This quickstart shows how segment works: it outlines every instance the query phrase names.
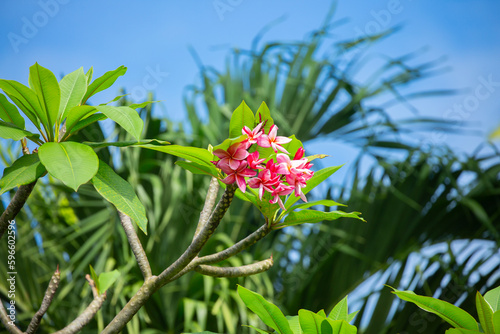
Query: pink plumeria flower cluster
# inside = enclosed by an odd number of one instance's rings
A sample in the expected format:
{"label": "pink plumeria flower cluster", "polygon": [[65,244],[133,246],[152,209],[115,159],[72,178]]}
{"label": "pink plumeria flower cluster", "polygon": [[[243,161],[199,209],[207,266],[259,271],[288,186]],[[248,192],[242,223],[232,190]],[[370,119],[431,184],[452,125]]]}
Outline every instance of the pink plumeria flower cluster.
{"label": "pink plumeria flower cluster", "polygon": [[[259,198],[261,201],[266,191],[271,194],[270,203],[278,203],[282,210],[286,210],[280,196],[285,196],[292,193],[307,203],[307,199],[301,189],[306,186],[306,182],[313,176],[314,172],[310,169],[312,165],[304,155],[304,148],[299,148],[292,160],[289,156],[289,152],[280,145],[291,142],[291,138],[277,136],[278,126],[272,125],[267,135],[262,129],[263,123],[260,123],[252,130],[246,126],[242,130],[242,134],[247,136],[243,141],[232,145],[226,150],[218,149],[213,152],[220,160],[212,162],[219,168],[228,175],[221,181],[227,184],[237,183],[240,190],[245,193],[247,185],[252,188],[258,189]],[[271,147],[277,155],[275,161],[273,158],[264,164],[265,159],[259,159],[259,151],[249,153],[249,149],[255,144],[260,147],[267,148]]]}

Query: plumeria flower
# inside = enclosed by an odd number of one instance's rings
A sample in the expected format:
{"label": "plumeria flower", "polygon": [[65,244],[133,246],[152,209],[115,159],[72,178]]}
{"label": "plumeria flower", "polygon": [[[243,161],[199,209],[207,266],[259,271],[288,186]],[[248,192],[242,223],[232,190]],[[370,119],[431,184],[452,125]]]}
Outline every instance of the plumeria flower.
{"label": "plumeria flower", "polygon": [[277,136],[277,132],[278,128],[276,125],[272,125],[271,127],[268,135],[264,134],[261,135],[258,139],[258,145],[265,148],[270,147],[274,150],[275,154],[279,150],[284,153],[289,154],[289,152],[280,145],[288,143],[292,140],[291,139],[286,137],[281,136]]}
{"label": "plumeria flower", "polygon": [[289,185],[293,187],[294,187],[294,193],[296,197],[300,197],[304,202],[307,202],[307,199],[305,195],[302,191],[302,190],[306,185],[306,179],[305,177],[292,174],[288,175],[287,174],[286,180]]}
{"label": "plumeria flower", "polygon": [[247,168],[247,162],[242,160],[236,170],[222,170],[228,174],[222,181],[222,182],[226,184],[231,184],[236,182],[240,190],[245,194],[246,188],[246,182],[245,177],[252,177],[256,175],[256,172],[252,170]]}
{"label": "plumeria flower", "polygon": [[248,185],[252,188],[259,188],[259,198],[261,201],[264,191],[273,192],[273,186],[277,186],[279,184],[280,178],[279,176],[272,177],[270,169],[264,169],[259,173],[257,177],[248,180]]}
{"label": "plumeria flower", "polygon": [[217,163],[217,167],[223,169],[223,167],[228,166],[233,170],[237,170],[240,165],[241,161],[247,158],[249,154],[244,144],[240,142],[241,143],[236,143],[230,146],[227,151],[220,149],[216,150],[212,153],[221,159]]}
{"label": "plumeria flower", "polygon": [[247,144],[247,148],[251,146],[253,144],[257,143],[258,139],[264,133],[261,130],[263,123],[261,122],[252,130],[246,126],[244,126],[241,133],[248,136],[246,140],[245,141]]}
{"label": "plumeria flower", "polygon": [[312,172],[304,166],[309,162],[305,158],[298,160],[290,160],[290,158],[287,154],[278,154],[276,159],[279,165],[277,172],[284,175],[292,174],[297,175],[304,173],[310,174]]}
{"label": "plumeria flower", "polygon": [[281,196],[283,196],[288,195],[294,191],[294,187],[292,186],[286,186],[282,183],[281,183],[272,191],[271,195],[274,197],[270,200],[270,203],[274,204],[274,203],[278,202],[281,209],[285,211],[286,211],[286,209],[280,197]]}
{"label": "plumeria flower", "polygon": [[248,155],[247,160],[250,169],[264,169],[264,166],[260,165],[266,159],[259,159],[259,153],[260,152],[256,151],[251,154]]}

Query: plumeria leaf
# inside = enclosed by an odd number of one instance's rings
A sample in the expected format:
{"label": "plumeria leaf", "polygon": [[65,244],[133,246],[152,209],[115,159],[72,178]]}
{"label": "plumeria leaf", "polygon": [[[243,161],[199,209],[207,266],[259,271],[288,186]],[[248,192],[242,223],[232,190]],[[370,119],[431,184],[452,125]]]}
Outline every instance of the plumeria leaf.
{"label": "plumeria leaf", "polygon": [[11,123],[0,121],[0,138],[9,139],[11,139],[16,141],[26,137],[37,137],[38,135],[22,129]]}
{"label": "plumeria leaf", "polygon": [[489,291],[485,293],[484,298],[489,304],[494,312],[499,311],[500,309],[500,286],[496,288]]}
{"label": "plumeria leaf", "polygon": [[346,205],[339,203],[336,202],[332,200],[320,200],[316,201],[313,201],[296,205],[290,208],[290,211],[293,211],[300,208],[300,209],[304,209],[317,205],[321,205],[329,207],[334,206],[346,206]]}
{"label": "plumeria leaf", "polygon": [[148,144],[151,145],[161,146],[165,146],[170,144],[169,142],[155,139],[143,139],[140,141],[132,141],[110,142],[83,142],[83,144],[87,145],[95,149],[99,148],[112,146],[116,147],[120,147],[139,146]]}
{"label": "plumeria leaf", "polygon": [[500,309],[499,311],[495,311],[493,314],[492,320],[495,333],[500,333]]}
{"label": "plumeria leaf", "polygon": [[210,167],[215,166],[210,162],[215,158],[208,150],[200,148],[184,146],[176,145],[160,146],[147,144],[145,145],[136,145],[139,147],[146,148],[159,151],[176,156],[183,158],[187,160],[209,166]]}
{"label": "plumeria leaf", "polygon": [[150,104],[158,102],[161,102],[159,101],[147,101],[137,104],[133,104],[129,105],[130,108],[135,109],[143,108]]}
{"label": "plumeria leaf", "polygon": [[39,115],[43,112],[38,101],[38,98],[35,92],[28,87],[16,81],[12,80],[8,80],[0,79],[0,87],[5,93],[33,123],[36,127],[40,127]]}
{"label": "plumeria leaf", "polygon": [[91,277],[95,284],[98,294],[100,294],[100,289],[99,280],[97,275],[92,265],[89,265],[90,271],[90,273]]}
{"label": "plumeria leaf", "polygon": [[99,278],[98,278],[100,289],[103,293],[109,289],[120,276],[121,275],[119,271],[118,270],[114,270],[112,271],[99,274]]}
{"label": "plumeria leaf", "polygon": [[329,156],[330,155],[322,154],[318,154],[314,155],[306,157],[309,162],[319,158],[319,159],[323,159]]}
{"label": "plumeria leaf", "polygon": [[461,328],[451,328],[453,329],[449,329],[444,333],[447,334],[471,334],[484,333],[477,330],[472,330]]}
{"label": "plumeria leaf", "polygon": [[206,165],[188,161],[176,161],[175,164],[189,171],[194,174],[211,175],[209,176],[217,177],[218,175],[217,168],[208,166]]}
{"label": "plumeria leaf", "polygon": [[75,133],[85,127],[95,122],[107,119],[106,115],[99,113],[95,113],[97,114],[92,114],[92,115],[82,119],[75,124],[71,130],[71,133]]}
{"label": "plumeria leaf", "polygon": [[34,65],[30,67],[29,80],[30,85],[36,93],[42,112],[38,114],[43,124],[45,124],[46,128],[49,133],[49,137],[53,135],[51,132],[54,124],[56,123],[58,116],[61,96],[60,89],[57,79],[51,71],[41,66],[37,62]]}
{"label": "plumeria leaf", "polygon": [[105,103],[99,104],[102,105],[107,105],[111,103],[115,102],[128,95],[130,94],[122,94],[124,95],[119,95],[115,97],[111,100]]}
{"label": "plumeria leaf", "polygon": [[273,124],[274,126],[274,122],[271,116],[270,111],[266,103],[264,102],[263,101],[256,113],[254,122],[254,126],[255,126],[262,122],[265,122],[265,126],[263,127],[264,133],[268,134],[270,129]]}
{"label": "plumeria leaf", "polygon": [[323,333],[322,328],[322,324],[324,321],[327,325],[328,323],[325,318],[311,311],[303,309],[300,309],[298,312],[299,320],[302,331],[306,334],[319,334]]}
{"label": "plumeria leaf", "polygon": [[67,133],[69,133],[73,132],[73,129],[79,121],[97,112],[97,109],[93,106],[85,105],[81,105],[83,106],[76,106],[74,107],[68,112],[63,115],[63,120],[66,116],[66,129]]}
{"label": "plumeria leaf", "polygon": [[79,68],[79,69],[73,72],[68,74],[62,78],[59,84],[61,91],[61,98],[58,115],[58,119],[61,121],[65,119],[72,108],[78,106],[81,102],[81,101],[87,90],[87,79],[83,71],[83,68]]}
{"label": "plumeria leaf", "polygon": [[340,211],[334,211],[326,212],[314,210],[302,210],[300,211],[294,211],[289,213],[285,218],[284,222],[276,225],[275,228],[281,228],[286,226],[290,226],[297,225],[305,223],[317,223],[323,221],[331,221],[336,220],[340,218],[353,218],[365,221],[363,218],[359,217],[360,213],[358,212],[353,212],[349,213]]}
{"label": "plumeria leaf", "polygon": [[0,118],[6,122],[11,123],[22,129],[26,128],[25,127],[25,120],[20,114],[16,106],[9,102],[4,94],[0,94]]}
{"label": "plumeria leaf", "polygon": [[[251,328],[258,332],[258,333],[263,334],[269,334],[274,332],[272,332],[266,331],[255,327],[251,325],[242,325],[245,327]],[[203,333],[205,333],[204,331]]]}
{"label": "plumeria leaf", "polygon": [[290,328],[288,321],[278,307],[273,304],[269,302],[263,297],[259,294],[249,290],[239,285],[238,286],[237,291],[239,295],[247,307],[259,316],[260,319],[268,326],[272,328],[281,334],[294,334]]}
{"label": "plumeria leaf", "polygon": [[137,112],[133,109],[129,107],[124,107],[104,106],[100,105],[95,107],[98,111],[102,113],[114,121],[118,124],[138,140],[140,139],[143,129],[144,124],[143,121]]}
{"label": "plumeria leaf", "polygon": [[28,184],[36,180],[44,174],[46,170],[39,160],[37,153],[24,155],[12,163],[12,165],[4,169],[3,177],[0,180],[0,195],[13,188]]}
{"label": "plumeria leaf", "polygon": [[244,126],[246,126],[253,130],[254,122],[254,115],[252,111],[246,104],[243,100],[242,103],[236,108],[231,117],[230,122],[229,134],[229,138],[233,138],[238,137],[242,134],[242,130]]}
{"label": "plumeria leaf", "polygon": [[[306,194],[317,186],[324,181],[339,169],[343,166],[332,166],[320,170],[314,173],[314,175],[311,179],[307,181],[307,185],[302,190],[303,193]],[[285,208],[290,208],[293,204],[299,200],[299,197],[289,196],[285,204]]]}
{"label": "plumeria leaf", "polygon": [[38,154],[41,162],[52,176],[62,181],[67,186],[77,191],[80,186],[90,180],[98,172],[99,162],[96,154],[90,146],[75,142],[64,142],[60,143],[54,142],[48,142],[40,146]]}
{"label": "plumeria leaf", "polygon": [[341,300],[341,301],[336,304],[328,316],[329,319],[334,320],[343,320],[348,321],[348,305],[347,296]]}
{"label": "plumeria leaf", "polygon": [[[117,78],[125,74],[127,68],[122,65],[116,69],[111,71],[106,72],[105,74],[98,78],[97,78],[88,86],[87,91],[82,101],[82,104],[85,104],[88,99],[95,94],[108,88],[113,85]],[[91,79],[91,74],[90,77]]]}
{"label": "plumeria leaf", "polygon": [[126,181],[114,172],[112,168],[108,166],[105,162],[99,160],[99,169],[91,181],[98,193],[115,206],[119,210],[131,218],[146,235],[147,233],[147,221],[146,212],[144,207],[138,198],[132,186]]}
{"label": "plumeria leaf", "polygon": [[290,327],[294,334],[304,334],[300,326],[299,316],[286,316],[287,319],[289,323]]}
{"label": "plumeria leaf", "polygon": [[479,320],[482,328],[486,334],[495,334],[493,323],[493,310],[489,304],[478,291],[476,294],[476,306]]}
{"label": "plumeria leaf", "polygon": [[422,309],[426,311],[437,315],[456,328],[461,328],[476,331],[479,329],[476,321],[470,314],[454,305],[444,301],[430,297],[418,295],[411,291],[400,291],[393,288],[393,293],[397,295],[400,299],[411,302],[415,304]]}

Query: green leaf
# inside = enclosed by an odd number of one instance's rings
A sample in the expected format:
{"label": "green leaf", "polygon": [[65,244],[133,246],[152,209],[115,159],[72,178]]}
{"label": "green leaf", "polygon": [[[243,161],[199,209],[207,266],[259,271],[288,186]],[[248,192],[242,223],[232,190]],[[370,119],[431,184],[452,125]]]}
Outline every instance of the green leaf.
{"label": "green leaf", "polygon": [[95,284],[98,294],[100,294],[100,289],[99,280],[97,275],[95,271],[92,266],[92,265],[89,264],[91,277]]}
{"label": "green leaf", "polygon": [[187,160],[211,167],[215,167],[211,162],[214,158],[213,154],[206,149],[199,148],[193,147],[176,145],[160,146],[148,144],[144,145],[136,145],[140,147],[160,151],[169,154],[186,159]]}
{"label": "green leaf", "polygon": [[444,333],[447,334],[469,334],[484,333],[476,330],[471,330],[460,328],[451,328],[453,329],[449,329]]}
{"label": "green leaf", "polygon": [[348,317],[347,322],[350,323],[355,317],[359,312],[359,310],[354,312],[353,312],[348,315]]}
{"label": "green leaf", "polygon": [[112,168],[108,166],[105,162],[99,160],[99,167],[97,172],[91,181],[98,192],[104,198],[115,206],[119,210],[131,218],[146,235],[147,233],[147,221],[146,212],[144,207],[138,198],[132,186],[126,181],[114,172]]}
{"label": "green leaf", "polygon": [[11,139],[16,140],[14,141],[20,140],[25,137],[29,137],[38,136],[38,135],[22,129],[18,127],[13,124],[0,121],[0,138]]}
{"label": "green leaf", "polygon": [[66,132],[71,133],[76,125],[80,120],[84,119],[97,112],[97,109],[93,106],[85,105],[80,106],[76,106],[64,114],[62,119],[66,118]]}
{"label": "green leaf", "polygon": [[100,77],[95,79],[88,87],[86,93],[83,98],[82,104],[85,104],[89,98],[95,94],[108,88],[113,85],[117,78],[125,74],[127,68],[122,65],[113,71],[109,71]]}
{"label": "green leaf", "polygon": [[256,326],[248,325],[241,325],[243,326],[254,329],[256,331],[261,334],[268,334],[273,332],[269,332],[255,327]]}
{"label": "green leaf", "polygon": [[52,130],[58,116],[61,97],[60,88],[56,77],[51,71],[41,66],[37,62],[34,65],[30,67],[29,80],[30,85],[36,93],[38,100],[43,112],[38,115],[43,123],[45,124],[48,132],[49,138],[52,138]]}
{"label": "green leaf", "polygon": [[241,135],[235,138],[229,138],[225,140],[220,144],[213,147],[213,151],[219,149],[226,150],[232,145],[238,142],[240,142],[246,139],[246,135]]}
{"label": "green leaf", "polygon": [[[301,190],[305,195],[317,186],[324,181],[339,169],[343,166],[332,166],[320,170],[314,173],[314,175],[311,179],[307,181],[307,185]],[[290,208],[294,203],[298,201],[299,197],[293,196],[289,196],[285,204],[286,209]]]}
{"label": "green leaf", "polygon": [[302,334],[304,333],[300,327],[299,316],[286,316],[287,319],[289,323],[291,329],[294,334]]}
{"label": "green leaf", "polygon": [[485,293],[484,298],[489,304],[494,312],[500,310],[500,286],[496,288],[489,291]]}
{"label": "green leaf", "polygon": [[336,202],[332,200],[319,200],[317,201],[313,201],[296,205],[290,208],[290,211],[292,211],[296,209],[305,209],[314,206],[319,205],[328,206],[326,207],[337,206],[346,206],[346,205]]}
{"label": "green leaf", "polygon": [[37,153],[24,155],[15,161],[11,166],[4,169],[3,177],[0,180],[0,195],[13,188],[28,184],[36,180],[44,174],[46,170],[39,160]]}
{"label": "green leaf", "polygon": [[81,68],[67,75],[62,78],[59,84],[61,91],[61,97],[58,115],[58,120],[61,121],[67,117],[67,113],[74,107],[78,106],[81,102],[87,90],[87,80],[82,68]]}
{"label": "green leaf", "polygon": [[297,211],[293,211],[288,214],[285,218],[284,222],[275,226],[280,229],[281,227],[297,225],[305,223],[317,223],[323,221],[331,221],[336,220],[340,218],[353,218],[366,221],[362,218],[358,216],[362,213],[356,212],[347,213],[340,211],[322,212],[324,211],[310,210],[306,209],[306,210]]}
{"label": "green leaf", "polygon": [[422,309],[426,311],[437,315],[456,328],[461,328],[478,331],[478,326],[476,320],[467,312],[447,302],[430,297],[417,295],[411,291],[401,291],[394,289],[393,293],[397,295],[400,299],[411,302],[415,304]]}
{"label": "green leaf", "polygon": [[176,161],[175,164],[189,171],[194,174],[211,175],[209,176],[217,177],[218,175],[217,168],[214,167],[212,168],[206,165],[193,162],[185,161]]}
{"label": "green leaf", "polygon": [[165,146],[170,144],[169,142],[161,140],[153,139],[144,139],[140,141],[132,141],[110,142],[83,142],[83,144],[87,145],[95,149],[98,148],[113,146],[118,147],[122,147],[137,146],[149,144],[152,145],[161,146]]}
{"label": "green leaf", "polygon": [[266,103],[264,102],[263,101],[256,113],[254,122],[254,126],[255,126],[262,122],[266,122],[264,128],[263,128],[265,133],[268,134],[270,129],[273,124],[274,126],[274,122],[271,116],[270,111]]}
{"label": "green leaf", "polygon": [[293,136],[288,137],[292,139],[289,143],[281,145],[284,148],[289,152],[291,157],[293,157],[296,153],[299,148],[303,148],[303,146],[302,142],[295,137],[295,135],[291,135]]}
{"label": "green leaf", "polygon": [[102,113],[117,123],[129,133],[133,136],[138,140],[140,139],[144,124],[143,121],[137,112],[133,108],[122,106],[123,107],[105,106],[100,105],[95,107],[98,111]]}
{"label": "green leaf", "polygon": [[319,311],[316,313],[324,318],[327,318],[325,311],[323,309]]}
{"label": "green leaf", "polygon": [[145,102],[137,104],[133,104],[129,105],[130,108],[135,109],[143,108],[150,104],[158,102],[161,102],[159,101],[145,101]]}
{"label": "green leaf", "polygon": [[6,122],[11,123],[22,129],[26,128],[25,127],[25,120],[20,114],[16,106],[9,102],[4,94],[0,94],[0,118]]}
{"label": "green leaf", "polygon": [[87,85],[91,85],[90,84],[92,80],[93,72],[93,67],[90,67],[88,71],[87,71],[85,75],[86,77]]}
{"label": "green leaf", "polygon": [[336,304],[330,313],[328,317],[329,319],[334,320],[343,320],[348,321],[348,305],[347,296],[341,300],[341,301]]}
{"label": "green leaf", "polygon": [[500,311],[495,311],[493,314],[492,318],[492,322],[493,324],[494,330],[496,334],[500,333]]}
{"label": "green leaf", "polygon": [[40,126],[39,116],[37,115],[43,112],[38,101],[38,98],[35,92],[17,81],[0,79],[0,87],[5,93],[33,123],[37,128]]}
{"label": "green leaf", "polygon": [[328,323],[324,318],[317,314],[311,311],[303,309],[300,309],[298,312],[299,320],[302,331],[306,334],[323,334],[322,327],[322,323],[324,322]]}
{"label": "green leaf", "polygon": [[495,334],[493,326],[493,310],[489,304],[478,291],[476,294],[476,306],[479,320],[482,327],[486,334]]}
{"label": "green leaf", "polygon": [[306,159],[310,162],[316,159],[323,159],[329,156],[330,155],[322,154],[315,154],[317,155],[307,156]]}
{"label": "green leaf", "polygon": [[271,303],[265,300],[262,296],[243,287],[239,285],[237,289],[239,295],[247,307],[259,316],[260,319],[268,326],[272,328],[281,334],[293,334],[293,333],[289,326],[288,321],[278,307]]}
{"label": "green leaf", "polygon": [[332,334],[355,334],[357,333],[357,329],[355,326],[351,325],[346,321],[342,320],[335,320],[335,321],[328,319],[328,321],[331,326],[332,330]]}
{"label": "green leaf", "polygon": [[229,138],[233,138],[238,137],[242,135],[242,130],[244,126],[247,126],[251,129],[253,129],[254,123],[254,115],[250,108],[248,107],[244,101],[234,110],[234,111],[231,117],[230,122],[229,134]]}
{"label": "green leaf", "polygon": [[113,270],[113,271],[100,274],[98,279],[99,283],[100,289],[103,293],[109,289],[120,276],[120,272],[117,270]]}
{"label": "green leaf", "polygon": [[88,146],[80,143],[72,142],[64,142],[60,143],[52,142],[42,144],[39,149],[39,156],[40,160],[50,174],[54,177],[60,180],[67,186],[77,191],[80,185],[87,182],[97,173],[99,166],[99,162],[96,153]]}
{"label": "green leaf", "polygon": [[96,113],[98,114],[92,114],[92,115],[85,118],[84,118],[76,123],[71,130],[71,133],[75,133],[85,127],[93,123],[98,121],[107,119],[107,117],[100,113]]}

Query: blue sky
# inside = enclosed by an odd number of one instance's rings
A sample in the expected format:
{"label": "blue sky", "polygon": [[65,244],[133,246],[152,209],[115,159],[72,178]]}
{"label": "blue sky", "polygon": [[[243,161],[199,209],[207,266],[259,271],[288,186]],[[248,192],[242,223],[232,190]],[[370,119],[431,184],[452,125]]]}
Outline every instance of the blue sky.
{"label": "blue sky", "polygon": [[[94,65],[94,76],[122,65],[128,66],[128,73],[117,81],[116,89],[122,86],[132,93],[132,97],[141,98],[146,88],[154,88],[158,99],[163,100],[163,109],[169,117],[178,120],[183,120],[182,92],[185,86],[196,82],[198,69],[188,50],[189,45],[196,50],[205,64],[222,68],[228,49],[234,47],[249,48],[251,41],[263,26],[283,16],[284,21],[276,25],[265,35],[264,40],[300,40],[308,32],[319,27],[330,6],[330,1],[239,0],[179,1],[90,1],[60,0],[18,1],[11,0],[0,3],[0,78],[12,79],[27,83],[28,67],[37,61],[58,75],[70,72],[81,66],[88,68]],[[415,85],[415,89],[460,88],[463,93],[455,96],[414,101],[421,113],[450,121],[458,120],[470,123],[484,132],[481,136],[431,134],[434,142],[447,144],[460,151],[471,152],[500,121],[500,67],[498,61],[500,54],[500,23],[497,17],[500,12],[500,2],[492,0],[429,1],[419,0],[391,0],[355,1],[339,1],[336,19],[349,18],[348,22],[335,31],[339,39],[346,39],[363,33],[378,32],[390,27],[402,24],[404,29],[374,48],[374,52],[394,56],[405,54],[426,46],[428,50],[420,59],[427,60],[447,56],[446,64],[453,69],[445,74]],[[111,90],[97,95],[98,101],[107,101],[116,91]],[[392,112],[395,117],[409,116],[408,111],[396,106]],[[482,99],[475,97],[478,90]]]}

